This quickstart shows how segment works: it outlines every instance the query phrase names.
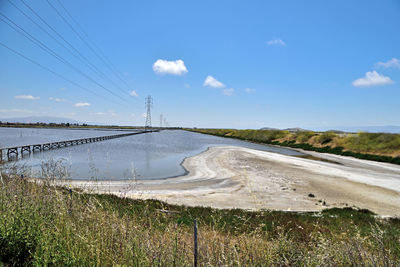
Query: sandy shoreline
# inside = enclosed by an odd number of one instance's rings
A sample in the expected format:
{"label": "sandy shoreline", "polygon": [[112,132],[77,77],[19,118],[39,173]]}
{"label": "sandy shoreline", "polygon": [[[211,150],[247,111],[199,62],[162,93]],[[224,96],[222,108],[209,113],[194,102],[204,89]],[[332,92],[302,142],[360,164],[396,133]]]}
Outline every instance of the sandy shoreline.
{"label": "sandy shoreline", "polygon": [[[363,160],[335,155],[304,151],[304,153],[331,161],[336,163],[326,162],[239,147],[226,146],[222,147],[212,147],[198,155],[185,159],[183,165],[189,174],[174,178],[159,180],[139,180],[135,182],[117,181],[104,182],[72,181],[67,182],[70,186],[101,193],[111,193],[135,198],[164,200],[169,203],[193,206],[208,206],[219,208],[265,209],[299,211],[316,211],[331,207],[353,206],[369,209],[381,215],[396,216],[400,217],[400,166],[384,163]],[[316,197],[308,197],[311,193]]]}

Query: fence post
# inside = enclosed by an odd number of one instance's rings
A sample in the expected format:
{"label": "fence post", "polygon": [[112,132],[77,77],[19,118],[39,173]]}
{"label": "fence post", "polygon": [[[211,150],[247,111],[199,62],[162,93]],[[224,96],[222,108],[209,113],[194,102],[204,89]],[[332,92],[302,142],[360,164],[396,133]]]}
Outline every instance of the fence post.
{"label": "fence post", "polygon": [[68,194],[69,192],[69,210],[68,211],[70,215],[72,212],[72,190],[70,187]]}
{"label": "fence post", "polygon": [[197,267],[198,249],[197,234],[198,227],[197,226],[197,221],[195,218],[194,223],[194,267]]}

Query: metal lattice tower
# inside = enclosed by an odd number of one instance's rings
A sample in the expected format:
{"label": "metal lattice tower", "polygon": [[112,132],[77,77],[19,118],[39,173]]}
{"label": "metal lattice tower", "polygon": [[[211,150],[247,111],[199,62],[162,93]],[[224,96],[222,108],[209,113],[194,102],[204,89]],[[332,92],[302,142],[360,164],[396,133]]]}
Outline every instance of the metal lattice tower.
{"label": "metal lattice tower", "polygon": [[151,125],[151,108],[153,105],[153,100],[151,96],[149,95],[150,96],[146,97],[145,101],[146,111],[147,109],[146,118],[146,122],[145,127],[147,128],[149,128],[153,127]]}

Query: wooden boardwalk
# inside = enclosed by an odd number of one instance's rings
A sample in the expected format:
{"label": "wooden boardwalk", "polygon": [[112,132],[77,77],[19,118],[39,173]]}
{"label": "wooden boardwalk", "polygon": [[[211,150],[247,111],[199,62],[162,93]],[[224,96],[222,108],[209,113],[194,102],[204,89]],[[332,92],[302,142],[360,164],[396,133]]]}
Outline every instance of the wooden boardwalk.
{"label": "wooden boardwalk", "polygon": [[77,145],[90,143],[107,140],[124,137],[134,135],[146,133],[155,132],[159,130],[149,130],[147,131],[140,131],[128,133],[114,135],[95,137],[85,138],[72,140],[62,141],[47,143],[28,145],[12,147],[4,148],[0,148],[0,162],[3,161],[3,155],[6,155],[8,160],[11,158],[18,158],[18,154],[22,156],[27,153],[42,151],[53,149],[60,148]]}

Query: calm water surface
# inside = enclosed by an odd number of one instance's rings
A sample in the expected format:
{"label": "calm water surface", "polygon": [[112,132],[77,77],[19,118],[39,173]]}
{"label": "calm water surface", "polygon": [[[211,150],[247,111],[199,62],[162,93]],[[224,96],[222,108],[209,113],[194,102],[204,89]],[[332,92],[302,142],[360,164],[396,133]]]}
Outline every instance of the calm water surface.
{"label": "calm water surface", "polygon": [[[178,130],[167,130],[159,132],[142,134],[98,142],[33,153],[25,158],[9,164],[23,164],[31,168],[33,173],[37,173],[41,168],[42,163],[51,160],[62,160],[69,171],[70,179],[122,180],[135,178],[140,179],[152,179],[172,177],[185,174],[185,169],[180,165],[185,158],[198,154],[209,147],[229,145],[249,148],[289,155],[298,156],[304,155],[294,150],[250,143],[243,141]],[[0,147],[4,147],[27,144],[40,143],[122,133],[118,131],[43,129],[24,129],[0,128]]]}

